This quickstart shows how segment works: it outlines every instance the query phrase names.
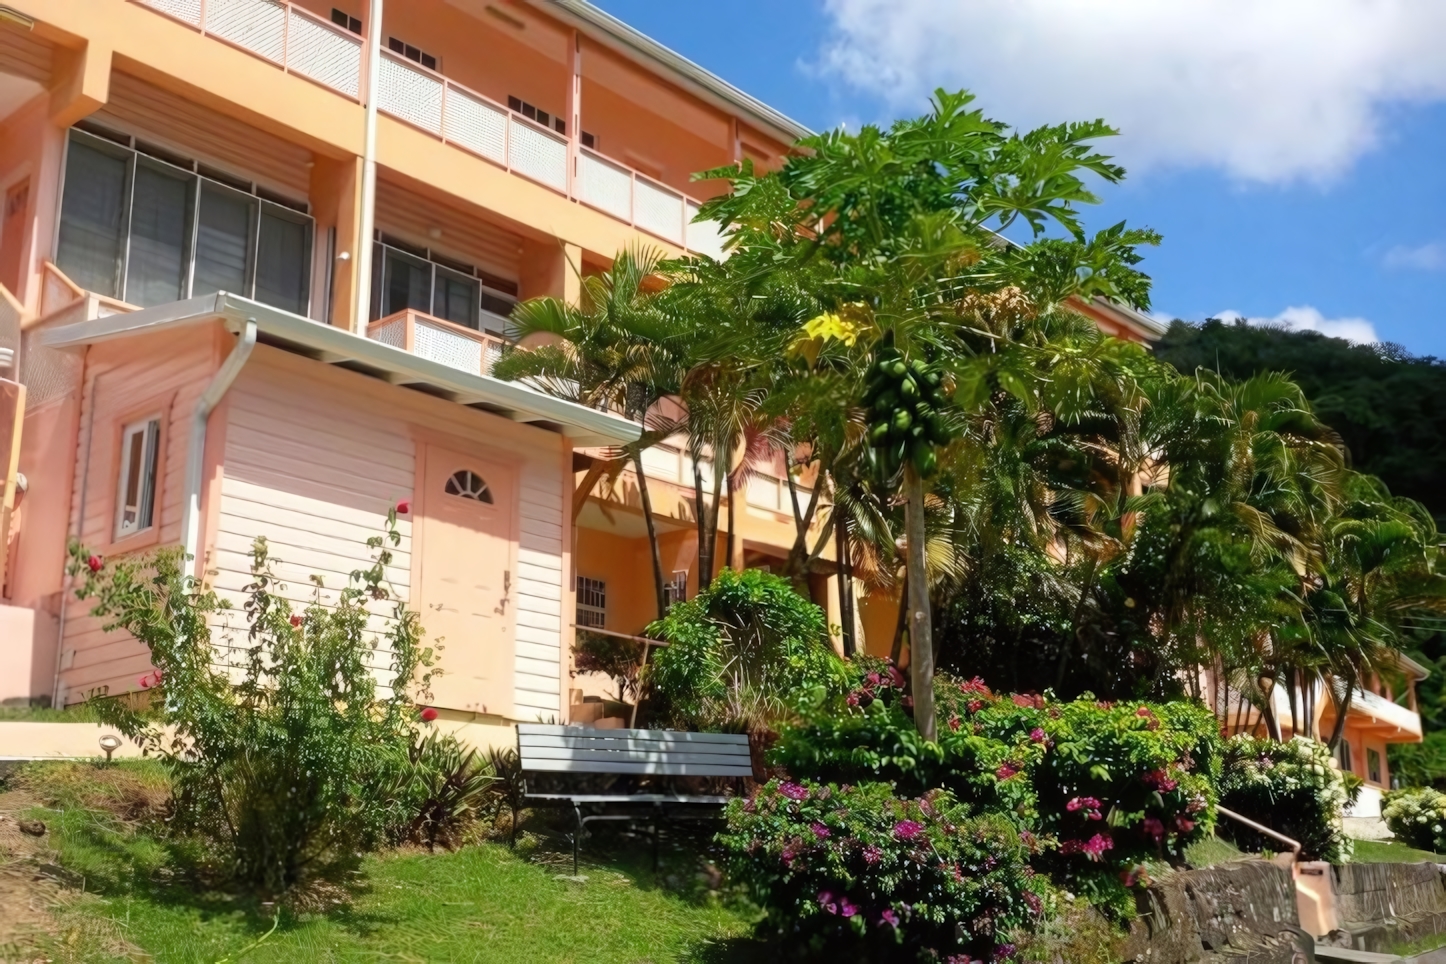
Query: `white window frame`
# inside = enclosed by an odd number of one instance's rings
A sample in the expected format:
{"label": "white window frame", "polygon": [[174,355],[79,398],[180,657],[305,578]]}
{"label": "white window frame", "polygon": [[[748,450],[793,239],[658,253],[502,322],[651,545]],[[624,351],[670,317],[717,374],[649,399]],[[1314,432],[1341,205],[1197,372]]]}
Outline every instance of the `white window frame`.
{"label": "white window frame", "polygon": [[675,570],[672,574],[672,579],[664,584],[665,608],[669,609],[675,604],[686,601],[688,585],[688,570]]}
{"label": "white window frame", "polygon": [[[157,415],[126,424],[121,431],[114,534],[116,542],[149,530],[155,525],[156,491],[159,472],[159,452],[161,417]],[[137,491],[128,492],[133,476]],[[134,443],[136,438],[140,440],[139,450]]]}
{"label": "white window frame", "polygon": [[578,575],[576,586],[577,607],[576,624],[579,628],[606,629],[606,581]]}

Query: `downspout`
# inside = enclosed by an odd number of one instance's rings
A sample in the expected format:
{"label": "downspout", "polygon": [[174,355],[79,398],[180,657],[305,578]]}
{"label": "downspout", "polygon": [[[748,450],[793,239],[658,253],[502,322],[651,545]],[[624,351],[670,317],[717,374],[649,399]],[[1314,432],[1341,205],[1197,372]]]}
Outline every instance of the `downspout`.
{"label": "downspout", "polygon": [[233,383],[255,347],[257,335],[257,323],[255,318],[248,318],[239,340],[197,401],[193,414],[186,462],[183,493],[184,497],[182,521],[183,547],[187,558],[194,560],[199,559],[200,525],[200,492],[203,482],[205,447],[209,417]]}
{"label": "downspout", "polygon": [[355,253],[354,301],[356,309],[352,327],[354,333],[366,338],[370,310],[375,210],[377,114],[383,14],[383,0],[370,0],[370,19],[367,32],[367,70],[361,210],[358,227],[357,249]]}

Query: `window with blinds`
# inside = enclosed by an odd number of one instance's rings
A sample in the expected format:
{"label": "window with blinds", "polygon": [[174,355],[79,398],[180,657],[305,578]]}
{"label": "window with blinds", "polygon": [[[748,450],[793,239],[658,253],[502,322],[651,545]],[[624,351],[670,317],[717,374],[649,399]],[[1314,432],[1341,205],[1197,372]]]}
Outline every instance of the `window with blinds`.
{"label": "window with blinds", "polygon": [[372,321],[410,308],[474,330],[486,330],[500,335],[505,332],[508,318],[518,299],[519,289],[517,283],[385,234],[378,232],[373,265]]}
{"label": "window with blinds", "polygon": [[96,136],[72,129],[67,151],[56,264],[82,288],[145,308],[224,290],[304,316],[310,309],[312,221],[300,208],[263,196],[265,190],[220,173],[208,177],[199,164],[144,145],[124,135]]}

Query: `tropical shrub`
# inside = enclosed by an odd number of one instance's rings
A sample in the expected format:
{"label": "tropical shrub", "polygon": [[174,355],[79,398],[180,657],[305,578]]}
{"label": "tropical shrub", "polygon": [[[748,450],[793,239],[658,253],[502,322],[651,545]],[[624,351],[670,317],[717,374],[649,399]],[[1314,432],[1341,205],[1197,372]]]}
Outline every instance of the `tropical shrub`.
{"label": "tropical shrub", "polygon": [[449,849],[456,847],[471,824],[488,809],[496,779],[491,769],[475,748],[465,748],[455,737],[433,731],[422,736],[414,743],[410,755],[411,768],[407,771],[405,784],[398,789],[398,797],[413,801],[414,815],[403,831],[405,838],[415,843],[424,843],[431,847],[440,844]]}
{"label": "tropical shrub", "polygon": [[[96,693],[96,711],[164,763],[174,788],[175,830],[201,839],[238,886],[275,896],[318,878],[334,878],[355,866],[360,854],[387,841],[416,817],[421,802],[412,790],[410,753],[418,726],[417,702],[428,684],[431,652],[423,647],[418,615],[396,601],[382,631],[372,630],[369,603],[391,599],[384,581],[391,547],[401,541],[392,512],[385,535],[368,540],[376,564],[353,574],[348,586],[329,596],[318,581],[311,604],[299,613],[276,590],[266,540],[256,539],[241,628],[230,626],[234,612],[212,589],[197,585],[179,548],[110,563],[73,546],[71,572],[82,576],[79,598],[93,600],[107,630],[125,630],[148,648],[154,668],[139,681],[152,697],[146,714],[127,701]],[[383,653],[390,663],[390,688],[379,688],[375,663]]]}
{"label": "tropical shrub", "polygon": [[1446,852],[1446,795],[1429,787],[1398,791],[1387,795],[1382,812],[1385,823],[1399,841],[1421,850],[1436,853]]}
{"label": "tropical shrub", "polygon": [[617,688],[618,700],[624,702],[637,697],[644,644],[632,639],[592,632],[582,627],[578,627],[573,648],[574,672],[599,673],[608,677]]}
{"label": "tropical shrub", "polygon": [[1129,915],[1132,903],[1127,889],[1144,860],[1182,860],[1184,848],[1208,833],[1214,821],[1215,786],[1221,761],[1217,721],[1202,704],[1184,701],[1164,704],[1057,701],[1034,695],[997,696],[980,682],[937,678],[935,689],[939,738],[933,745],[922,740],[909,717],[898,672],[866,664],[857,670],[859,685],[840,699],[824,702],[803,724],[786,728],[772,758],[794,776],[838,782],[880,780],[892,783],[900,794],[917,795],[939,786],[982,811],[1000,814],[1043,841],[1033,866],[1048,870],[1056,881],[1119,915]]}
{"label": "tropical shrub", "polygon": [[[1241,734],[1227,741],[1220,787],[1221,805],[1301,843],[1303,859],[1343,863],[1350,859],[1354,844],[1342,829],[1341,821],[1344,811],[1358,793],[1361,781],[1336,769],[1325,743],[1303,739],[1277,742]],[[1283,844],[1227,820],[1221,826],[1241,848],[1249,851],[1280,850]]]}
{"label": "tropical shrub", "polygon": [[793,716],[809,695],[841,684],[844,666],[830,646],[824,610],[798,594],[789,581],[761,570],[724,570],[696,598],[674,605],[667,615],[647,628],[649,635],[670,643],[658,652],[649,668],[649,680],[665,704],[663,714],[677,724],[691,728],[763,728]]}
{"label": "tropical shrub", "polygon": [[1015,959],[1017,936],[1050,910],[1056,898],[1046,879],[1029,869],[1032,840],[1000,815],[973,815],[947,791],[937,790],[918,798],[900,797],[886,784],[841,785],[772,781],[727,807],[728,828],[719,838],[732,857],[733,874],[768,913],[760,928],[803,951],[841,961],[919,960],[1004,961]]}

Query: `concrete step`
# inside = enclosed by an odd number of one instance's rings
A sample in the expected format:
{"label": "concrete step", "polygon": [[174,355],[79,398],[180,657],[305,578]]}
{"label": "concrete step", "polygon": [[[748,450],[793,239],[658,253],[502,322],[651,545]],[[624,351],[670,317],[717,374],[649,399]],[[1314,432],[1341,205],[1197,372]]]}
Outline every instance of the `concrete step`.
{"label": "concrete step", "polygon": [[1315,955],[1320,962],[1338,961],[1367,963],[1372,962],[1379,964],[1405,964],[1404,959],[1399,956],[1317,944],[1315,948]]}

